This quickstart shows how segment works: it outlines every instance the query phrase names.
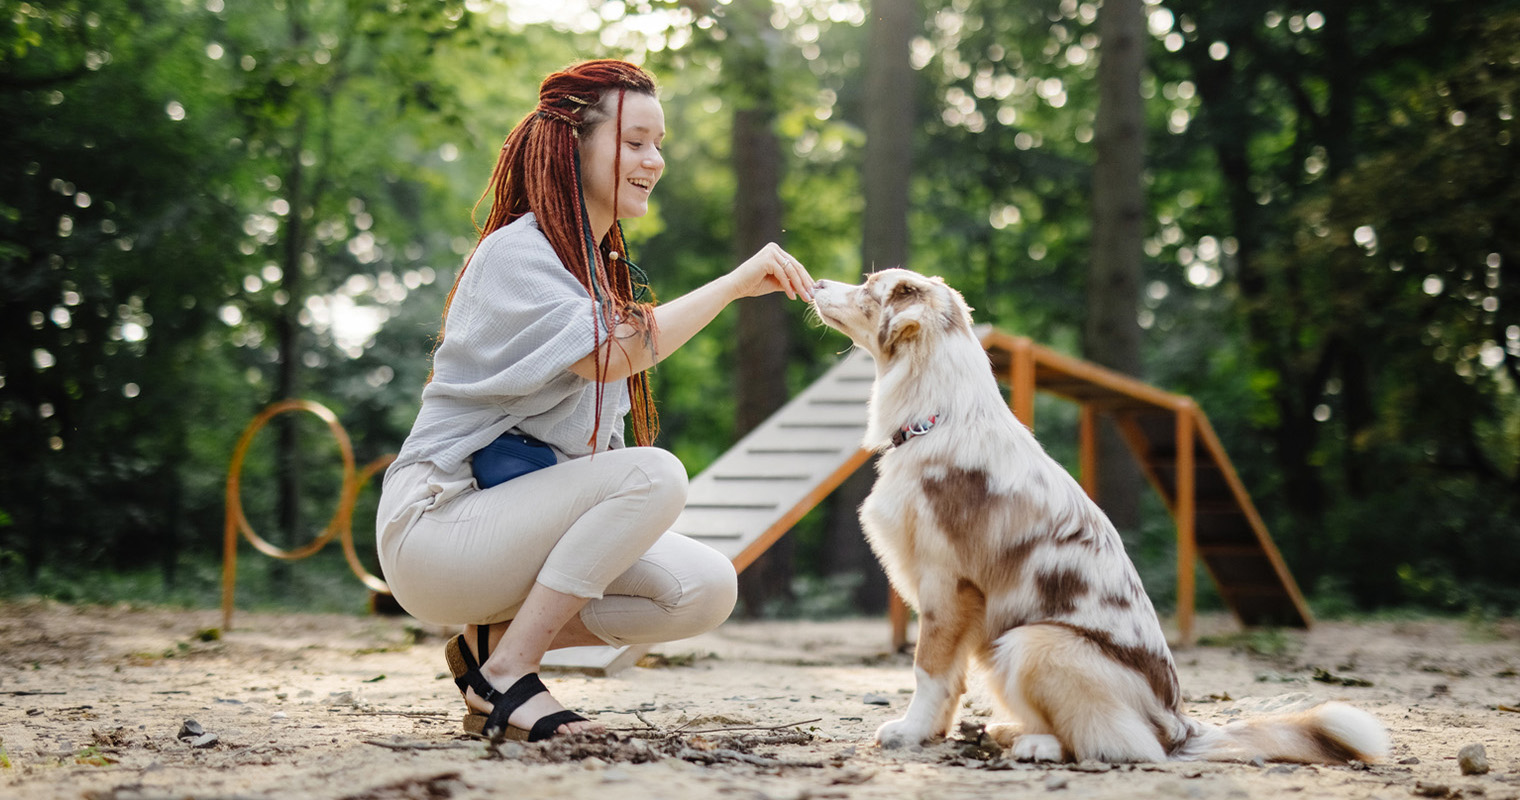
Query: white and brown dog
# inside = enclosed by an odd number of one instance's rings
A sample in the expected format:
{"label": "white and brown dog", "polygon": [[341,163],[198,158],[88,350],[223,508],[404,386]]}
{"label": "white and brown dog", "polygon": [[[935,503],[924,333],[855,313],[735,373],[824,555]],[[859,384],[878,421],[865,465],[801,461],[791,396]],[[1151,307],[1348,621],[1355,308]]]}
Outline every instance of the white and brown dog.
{"label": "white and brown dog", "polygon": [[864,444],[881,452],[875,486],[859,512],[868,538],[898,592],[920,613],[915,665],[916,690],[904,717],[882,725],[876,736],[882,747],[914,746],[947,734],[964,690],[969,661],[988,671],[990,687],[1013,722],[989,727],[989,733],[1021,760],[1095,759],[1110,762],[1263,759],[1329,763],[1375,760],[1389,749],[1385,728],[1368,713],[1339,703],[1215,727],[1185,716],[1174,663],[1151,603],[1113,525],[1063,468],[1050,458],[1004,402],[962,296],[939,279],[895,268],[874,274],[860,286],[821,280],[814,295],[818,316],[874,356],[877,369]]}

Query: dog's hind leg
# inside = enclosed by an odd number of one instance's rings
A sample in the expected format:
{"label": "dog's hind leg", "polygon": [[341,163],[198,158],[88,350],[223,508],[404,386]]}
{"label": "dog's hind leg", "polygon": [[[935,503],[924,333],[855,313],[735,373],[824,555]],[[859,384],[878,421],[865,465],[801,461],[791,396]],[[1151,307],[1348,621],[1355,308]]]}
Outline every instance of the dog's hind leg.
{"label": "dog's hind leg", "polygon": [[1078,760],[1095,759],[1110,762],[1153,762],[1166,760],[1166,750],[1158,737],[1159,724],[1152,720],[1168,720],[1173,715],[1158,702],[1144,678],[1128,667],[1116,662],[1081,636],[1061,626],[1030,625],[1011,631],[999,639],[993,662],[995,691],[1014,717],[1024,723],[1023,735],[1014,744],[1014,756],[1027,760],[1050,760],[1060,751]]}
{"label": "dog's hind leg", "polygon": [[877,732],[877,740],[884,747],[917,746],[932,738],[945,736],[954,719],[958,702],[964,691],[969,650],[980,642],[985,601],[978,588],[966,581],[950,582],[925,581],[919,588],[920,614],[919,635],[915,658],[916,689],[905,716],[883,725]]}

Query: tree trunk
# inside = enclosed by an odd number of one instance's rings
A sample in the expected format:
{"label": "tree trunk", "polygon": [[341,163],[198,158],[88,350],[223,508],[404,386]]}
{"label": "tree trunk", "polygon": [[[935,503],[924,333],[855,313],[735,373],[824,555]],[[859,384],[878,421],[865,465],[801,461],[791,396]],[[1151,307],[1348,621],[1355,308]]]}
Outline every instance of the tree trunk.
{"label": "tree trunk", "polygon": [[[303,233],[302,207],[304,170],[299,158],[300,146],[291,149],[289,169],[284,182],[291,211],[287,217],[282,239],[281,288],[290,299],[278,312],[276,327],[278,358],[273,402],[298,397],[298,364],[301,327],[297,316],[304,296],[300,263]],[[301,465],[296,414],[284,414],[274,420],[276,431],[278,543],[287,549],[301,541]],[[279,559],[271,568],[271,581],[281,588],[289,583],[290,563]],[[301,141],[305,131],[305,115],[301,114],[297,127],[297,142]]]}
{"label": "tree trunk", "polygon": [[[736,0],[732,59],[724,61],[736,84],[743,88],[733,120],[731,157],[736,179],[734,209],[736,225],[734,258],[743,261],[770,242],[780,242],[782,235],[782,211],[779,193],[782,167],[781,146],[774,131],[775,111],[772,81],[765,55],[771,0]],[[735,439],[754,429],[784,403],[787,397],[786,368],[789,323],[783,294],[775,293],[761,297],[744,299],[738,302]],[[754,619],[775,603],[791,604],[794,548],[792,537],[782,537],[741,575],[739,587],[743,615]]]}
{"label": "tree trunk", "polygon": [[863,224],[862,270],[865,275],[878,269],[908,265],[908,205],[911,168],[916,76],[910,61],[910,42],[918,29],[916,0],[873,0],[866,59],[866,80],[864,104],[865,144],[861,180],[865,204]]}
{"label": "tree trunk", "polygon": [[[1087,359],[1131,376],[1141,376],[1141,330],[1137,321],[1141,285],[1145,204],[1141,173],[1144,165],[1144,120],[1139,78],[1144,65],[1145,19],[1141,0],[1106,0],[1099,13],[1100,57],[1098,68],[1099,101],[1095,125],[1096,159],[1093,182],[1093,246],[1086,294],[1087,310],[1082,349]],[[1140,522],[1139,499],[1143,481],[1138,465],[1111,422],[1106,419],[1099,433],[1098,502],[1120,531],[1137,532]]]}
{"label": "tree trunk", "polygon": [[[898,266],[912,267],[908,260],[908,212],[917,78],[910,61],[910,42],[919,29],[919,11],[916,0],[872,0],[865,68],[866,80],[863,115],[866,138],[861,179],[865,203],[862,226],[862,273]],[[834,491],[830,498],[827,556],[831,570],[859,574],[862,579],[856,591],[856,607],[865,613],[884,609],[888,586],[884,573],[865,542],[857,512],[874,482],[874,469],[864,468]]]}

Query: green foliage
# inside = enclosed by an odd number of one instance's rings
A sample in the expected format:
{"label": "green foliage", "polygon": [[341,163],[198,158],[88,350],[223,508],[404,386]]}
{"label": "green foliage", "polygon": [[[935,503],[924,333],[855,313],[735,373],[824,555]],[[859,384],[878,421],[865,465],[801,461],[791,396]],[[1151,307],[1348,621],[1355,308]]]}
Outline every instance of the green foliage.
{"label": "green foliage", "polygon": [[[227,461],[243,425],[267,403],[288,392],[327,403],[349,428],[360,465],[398,448],[414,417],[448,285],[475,238],[469,215],[509,128],[532,108],[539,78],[579,57],[642,58],[662,80],[669,166],[648,217],[626,225],[633,252],[667,300],[721,274],[734,265],[730,113],[759,98],[775,104],[784,157],[785,244],[819,277],[852,280],[860,264],[863,62],[869,3],[627,3],[625,19],[519,24],[509,4],[294,0],[263,4],[51,0],[6,5],[0,30],[0,488],[0,588],[84,602],[122,599],[214,606]],[[1143,307],[1148,381],[1198,397],[1317,610],[1337,616],[1401,603],[1491,616],[1520,608],[1508,565],[1520,561],[1520,264],[1515,113],[1520,17],[1513,2],[1354,4],[1319,10],[1265,1],[1180,0],[1156,7],[1147,79],[1148,214]],[[987,321],[1075,353],[1086,305],[1097,4],[934,0],[914,52],[916,98],[909,267],[949,279]],[[667,445],[696,473],[732,443],[734,324],[731,313],[662,364],[654,377]],[[245,467],[242,497],[255,530],[287,545],[313,536],[333,513],[337,453],[322,424],[296,415],[299,523],[284,531],[276,425],[259,434]],[[243,558],[238,603],[357,609],[362,593],[333,549],[292,567]],[[776,613],[839,613],[859,577],[825,574],[826,514],[798,525],[799,604]],[[1173,530],[1160,504],[1148,499],[1144,525],[1128,545],[1161,609],[1176,591]],[[794,312],[788,383],[798,390],[835,360],[845,342]],[[1072,408],[1041,402],[1041,436],[1072,464]],[[370,558],[373,485],[353,517],[361,553]],[[1201,574],[1202,602],[1221,602]]]}

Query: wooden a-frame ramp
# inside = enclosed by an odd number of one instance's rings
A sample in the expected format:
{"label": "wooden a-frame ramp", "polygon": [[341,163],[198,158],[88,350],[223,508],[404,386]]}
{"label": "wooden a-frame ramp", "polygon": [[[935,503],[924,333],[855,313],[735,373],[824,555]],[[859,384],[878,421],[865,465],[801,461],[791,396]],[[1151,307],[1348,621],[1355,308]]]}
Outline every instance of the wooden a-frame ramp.
{"label": "wooden a-frame ramp", "polygon": [[[1245,626],[1308,627],[1313,621],[1299,590],[1205,415],[1190,398],[1156,389],[1137,380],[982,325],[977,330],[996,374],[1010,387],[1010,406],[1018,418],[1033,429],[1035,392],[1042,390],[1080,404],[1080,478],[1090,496],[1095,492],[1097,468],[1096,430],[1099,417],[1110,416],[1175,520],[1178,534],[1177,621],[1180,645],[1194,641],[1195,562],[1201,558],[1225,602]],[[875,365],[866,353],[856,349],[690,481],[687,506],[672,528],[722,551],[741,572],[841,483],[870,460],[871,452],[860,448]],[[551,651],[544,667],[606,674],[636,662],[650,648],[590,647]],[[892,597],[893,645],[906,642],[907,613],[896,596]]]}

